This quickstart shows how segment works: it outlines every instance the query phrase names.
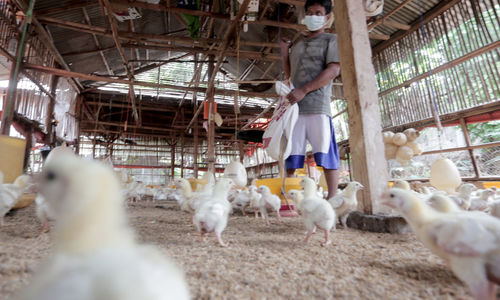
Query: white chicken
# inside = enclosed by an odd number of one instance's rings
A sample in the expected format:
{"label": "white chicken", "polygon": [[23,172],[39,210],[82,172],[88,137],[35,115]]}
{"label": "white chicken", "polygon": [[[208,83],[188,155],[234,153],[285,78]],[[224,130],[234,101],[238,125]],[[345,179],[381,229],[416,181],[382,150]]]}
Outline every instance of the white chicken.
{"label": "white chicken", "polygon": [[230,190],[234,183],[230,178],[221,178],[215,185],[213,193],[210,198],[202,203],[195,213],[193,220],[195,226],[200,233],[203,241],[206,233],[214,232],[218,242],[223,247],[228,246],[222,240],[221,234],[226,229],[229,214],[231,210],[231,205],[227,199]]}
{"label": "white chicken", "polygon": [[458,189],[459,194],[457,195],[450,195],[450,198],[460,207],[464,210],[469,210],[469,209],[471,205],[471,194],[476,188],[473,184],[467,183],[461,185]]}
{"label": "white chicken", "polygon": [[306,244],[314,231],[316,227],[324,231],[325,241],[320,245],[325,246],[331,244],[329,237],[329,233],[332,228],[335,228],[336,217],[335,212],[329,203],[321,197],[318,197],[316,193],[316,184],[313,179],[306,177],[301,180],[300,184],[304,190],[303,198],[299,205],[307,232],[304,242]]}
{"label": "white chicken", "polygon": [[4,217],[16,204],[19,198],[30,185],[31,181],[30,177],[27,175],[22,175],[16,178],[16,180],[11,184],[3,183],[4,178],[4,174],[0,170],[0,226],[4,226]]}
{"label": "white chicken", "polygon": [[335,210],[336,214],[344,228],[348,228],[346,222],[348,217],[351,212],[357,209],[358,202],[357,201],[356,192],[364,188],[359,182],[354,181],[349,183],[345,189],[340,193],[329,199],[328,201],[334,210]]}
{"label": "white chicken", "polygon": [[182,272],[155,247],[138,244],[127,222],[118,180],[107,166],[95,161],[85,161],[75,156],[57,156],[45,164],[43,172],[41,192],[56,214],[55,221],[53,251],[50,257],[43,263],[32,281],[22,293],[20,299],[54,300],[65,299],[83,300],[98,299],[122,300],[143,299],[189,299],[189,292]]}
{"label": "white chicken", "polygon": [[281,199],[276,195],[272,194],[269,187],[264,185],[260,185],[257,190],[262,196],[257,206],[254,207],[261,213],[266,222],[269,226],[268,214],[267,210],[270,209],[274,211],[279,222],[281,222],[281,217],[279,211],[281,207]]}
{"label": "white chicken", "polygon": [[490,214],[495,217],[500,218],[500,201],[495,201],[489,204],[490,210]]}
{"label": "white chicken", "polygon": [[256,219],[258,216],[258,208],[261,204],[262,194],[261,195],[258,191],[258,188],[254,185],[253,184],[249,186],[248,191],[249,189],[250,206],[254,208],[255,216]]}
{"label": "white chicken", "polygon": [[403,180],[397,179],[393,181],[393,188],[398,188],[406,190],[411,190],[410,184],[405,180]]}
{"label": "white chicken", "polygon": [[244,216],[246,216],[246,214],[245,209],[249,206],[251,198],[250,197],[250,191],[248,190],[237,190],[237,191],[234,195],[234,199],[232,202],[233,207],[235,207],[239,208]]}
{"label": "white chicken", "polygon": [[189,181],[183,178],[175,180],[175,185],[180,187],[183,191],[183,199],[181,205],[181,210],[190,213],[194,213],[201,204],[205,201],[212,195],[214,186],[214,182],[209,182],[199,190],[193,192]]}
{"label": "white chicken", "polygon": [[434,193],[427,201],[428,204],[435,209],[440,212],[446,213],[453,212],[457,212],[461,211],[460,207],[450,198],[443,193],[437,192],[439,193]]}
{"label": "white chicken", "polygon": [[471,198],[471,204],[469,210],[486,211],[488,210],[489,206],[490,199],[494,194],[493,190],[488,189],[481,191],[480,197],[475,197]]}
{"label": "white chicken", "polygon": [[49,227],[49,221],[51,221],[55,220],[55,213],[53,209],[47,202],[43,196],[43,195],[39,193],[36,197],[35,199],[36,209],[36,215],[38,219],[42,222],[42,227],[39,233],[39,235],[44,233],[48,231]]}
{"label": "white chicken", "polygon": [[301,191],[294,189],[292,189],[287,192],[287,197],[291,199],[295,206],[295,207],[299,213],[301,213],[300,208],[300,204],[303,199],[304,199],[304,195],[303,191]]}
{"label": "white chicken", "polygon": [[420,241],[434,253],[446,261],[456,276],[467,285],[476,299],[495,299],[496,284],[500,283],[500,220],[483,213],[465,211],[444,213],[436,211],[415,196],[411,192],[399,189],[391,189],[383,198],[383,204],[400,211],[410,225]]}

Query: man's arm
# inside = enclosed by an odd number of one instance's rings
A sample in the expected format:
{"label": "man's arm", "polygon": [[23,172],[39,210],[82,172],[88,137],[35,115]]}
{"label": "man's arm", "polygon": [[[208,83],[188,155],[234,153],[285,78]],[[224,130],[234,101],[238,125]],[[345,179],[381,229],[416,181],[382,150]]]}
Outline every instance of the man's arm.
{"label": "man's arm", "polygon": [[281,40],[280,43],[283,72],[285,73],[285,77],[284,80],[286,80],[290,78],[291,71],[290,70],[289,51],[290,45],[291,47],[291,42],[286,40]]}
{"label": "man's arm", "polygon": [[305,96],[308,93],[318,89],[326,85],[334,79],[340,74],[340,63],[329,63],[325,69],[316,77],[313,80],[299,88],[293,89],[287,97],[290,103],[293,104],[298,102],[302,100]]}

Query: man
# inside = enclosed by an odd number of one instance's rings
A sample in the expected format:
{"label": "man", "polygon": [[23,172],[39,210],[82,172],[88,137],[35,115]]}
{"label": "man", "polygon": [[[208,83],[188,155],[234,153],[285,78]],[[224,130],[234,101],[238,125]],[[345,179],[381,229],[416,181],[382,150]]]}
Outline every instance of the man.
{"label": "man", "polygon": [[304,22],[308,30],[306,36],[300,39],[290,48],[290,43],[285,41],[280,42],[285,77],[290,79],[295,88],[287,96],[290,103],[298,103],[299,109],[299,117],[291,137],[292,147],[291,155],[286,160],[287,175],[291,178],[297,168],[303,168],[306,148],[306,139],[310,142],[316,163],[323,167],[326,181],[328,186],[328,199],[336,194],[338,183],[339,156],[334,131],[331,120],[331,113],[330,102],[333,79],[339,75],[340,68],[337,45],[337,35],[325,33],[325,26],[332,17],[332,0],[307,0],[305,6],[306,15]]}

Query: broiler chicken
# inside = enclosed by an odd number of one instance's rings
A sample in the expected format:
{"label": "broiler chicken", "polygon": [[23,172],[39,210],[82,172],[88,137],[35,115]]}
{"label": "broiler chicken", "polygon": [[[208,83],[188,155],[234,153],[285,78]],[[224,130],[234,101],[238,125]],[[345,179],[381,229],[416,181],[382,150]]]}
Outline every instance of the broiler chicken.
{"label": "broiler chicken", "polygon": [[250,191],[248,190],[238,190],[234,196],[234,200],[232,201],[232,205],[235,207],[239,208],[244,216],[246,216],[246,214],[245,210],[250,203]]}
{"label": "broiler chicken", "polygon": [[4,226],[4,216],[15,206],[18,201],[19,197],[23,194],[25,190],[29,188],[31,181],[29,175],[22,175],[16,178],[13,184],[9,184],[3,183],[4,175],[0,170],[0,226]]}
{"label": "broiler chicken", "polygon": [[103,299],[115,300],[160,299],[189,299],[189,292],[182,272],[155,247],[139,244],[127,222],[119,183],[112,170],[100,162],[83,160],[75,156],[62,156],[55,157],[45,164],[42,176],[41,192],[48,204],[55,213],[55,222],[52,253],[48,259],[43,263],[35,276],[21,294],[20,299],[31,300],[60,300],[67,299],[80,300]]}
{"label": "broiler chicken", "polygon": [[420,241],[435,254],[445,260],[456,276],[468,286],[473,296],[477,299],[494,299],[496,294],[496,284],[500,284],[500,220],[480,212],[470,212],[466,211],[442,213],[435,210],[420,200],[409,191],[398,189],[391,189],[383,198],[383,204],[400,211],[410,225]]}
{"label": "broiler chicken", "polygon": [[348,228],[346,222],[348,217],[351,212],[357,209],[358,204],[356,195],[357,191],[363,188],[363,185],[355,181],[349,183],[345,189],[340,193],[329,199],[328,201],[334,210],[335,210],[336,214],[344,228]]}
{"label": "broiler chicken", "polygon": [[209,200],[203,202],[197,210],[193,218],[194,225],[200,233],[203,241],[206,233],[214,232],[219,243],[223,247],[227,246],[222,240],[221,234],[226,229],[229,214],[231,210],[231,205],[227,199],[229,191],[233,185],[233,181],[228,178],[222,178],[216,183],[212,194]]}
{"label": "broiler chicken", "polygon": [[489,200],[494,194],[493,190],[487,189],[486,190],[482,190],[479,197],[477,197],[471,198],[471,204],[469,210],[486,211],[488,210],[490,201]]}
{"label": "broiler chicken", "polygon": [[307,232],[304,242],[307,243],[314,231],[316,227],[324,231],[325,241],[320,245],[325,246],[330,245],[329,233],[332,228],[335,228],[335,221],[336,219],[335,212],[329,203],[321,197],[316,194],[316,184],[313,179],[306,177],[301,180],[300,184],[304,191],[303,198],[299,205]]}
{"label": "broiler chicken", "polygon": [[272,194],[268,186],[262,185],[258,187],[258,192],[261,193],[262,197],[259,202],[258,206],[256,207],[266,221],[269,226],[268,214],[267,210],[270,209],[274,211],[279,222],[281,222],[281,218],[279,212],[281,205],[281,199],[276,195]]}
{"label": "broiler chicken", "polygon": [[469,210],[469,209],[471,205],[471,194],[476,188],[473,184],[467,183],[461,185],[458,189],[459,194],[457,195],[450,195],[449,197],[460,207],[464,210]]}

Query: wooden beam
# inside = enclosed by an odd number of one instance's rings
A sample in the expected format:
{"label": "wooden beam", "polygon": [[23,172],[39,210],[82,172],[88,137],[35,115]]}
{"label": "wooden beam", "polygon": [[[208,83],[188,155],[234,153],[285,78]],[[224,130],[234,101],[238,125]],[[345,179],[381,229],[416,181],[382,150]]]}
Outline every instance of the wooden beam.
{"label": "wooden beam", "polygon": [[460,64],[473,58],[500,47],[500,40],[489,44],[466,54],[454,60],[437,67],[429,72],[421,73],[421,74],[398,85],[391,88],[385,90],[379,93],[379,98],[401,88],[408,86],[415,82],[419,81],[428,77],[446,70]]}
{"label": "wooden beam", "polygon": [[352,149],[356,149],[352,154],[354,178],[366,187],[362,190],[360,203],[364,212],[371,215],[375,209],[380,209],[376,204],[377,201],[387,185],[387,167],[384,155],[384,148],[382,136],[381,116],[377,95],[374,67],[371,61],[371,54],[365,16],[361,1],[334,0],[335,25],[340,42],[339,48],[341,71],[344,87],[344,91],[348,105],[350,135],[349,140]]}
{"label": "wooden beam", "polygon": [[[31,69],[50,74],[54,74],[63,77],[68,77],[77,78],[99,82],[120,83],[130,85],[130,80],[112,78],[100,76],[86,74],[69,71],[43,66],[26,63],[22,66],[27,69]],[[157,88],[167,88],[182,91],[204,92],[208,89],[201,87],[188,87],[165,84],[149,83],[151,82],[134,81],[132,84],[137,86],[141,86]],[[248,92],[240,91],[239,94],[243,96],[267,98],[278,98],[277,94],[271,93]],[[230,95],[234,96],[237,92],[237,91],[222,89],[215,89],[215,95]]]}
{"label": "wooden beam", "polygon": [[55,100],[57,85],[59,80],[59,76],[53,75],[51,78],[50,88],[51,94],[54,96],[50,98],[49,103],[47,107],[47,113],[45,121],[45,126],[47,133],[46,143],[50,145],[54,145],[55,140],[56,136],[53,133],[53,125],[52,123],[55,118],[54,117]]}
{"label": "wooden beam", "polygon": [[377,26],[383,23],[390,17],[396,13],[412,1],[413,0],[406,0],[402,2],[392,10],[386,14],[382,17],[374,21],[372,24],[368,25],[368,30],[371,30]]}
{"label": "wooden beam", "polygon": [[44,15],[65,12],[69,10],[81,8],[85,8],[89,6],[96,5],[99,3],[93,0],[85,0],[83,1],[73,1],[68,4],[66,3],[65,5],[57,7],[45,9],[37,10],[35,10],[35,13],[38,17],[38,15],[42,16]]}
{"label": "wooden beam", "polygon": [[[400,30],[393,34],[390,39],[380,43],[374,46],[372,50],[374,57],[379,53],[394,43],[398,41],[404,37],[420,29],[422,24],[421,25],[420,17],[418,17],[410,24],[411,28],[408,30]],[[430,10],[423,15],[423,23],[426,24],[445,11],[456,4],[462,0],[442,0]]]}
{"label": "wooden beam", "polygon": [[386,25],[397,29],[404,30],[408,30],[412,27],[409,25],[401,23],[391,20],[386,20],[381,24]]}
{"label": "wooden beam", "polygon": [[[148,126],[140,125],[142,126],[128,124],[126,128],[139,129],[143,129],[156,131],[165,132],[178,132],[178,130],[167,128],[160,127]],[[93,124],[109,126],[121,127],[125,127],[125,124],[121,122],[117,122],[97,121],[84,121],[81,123],[86,124],[95,125]]]}
{"label": "wooden beam", "polygon": [[[109,66],[103,51],[99,51],[99,53],[109,75],[114,75],[114,73]],[[82,9],[82,12],[84,16],[85,21],[87,24],[88,25],[92,25],[86,9],[84,6]],[[94,42],[94,43],[99,50],[101,47],[101,46],[98,39],[97,38],[96,34],[92,33],[91,35],[92,35]]]}
{"label": "wooden beam", "polygon": [[442,149],[429,151],[424,152],[420,155],[424,155],[437,154],[450,152],[463,151],[470,150],[487,148],[496,147],[500,146],[500,142],[493,142],[489,143],[483,144],[463,147],[459,147],[446,149]]}
{"label": "wooden beam", "polygon": [[473,149],[469,148],[473,145],[471,144],[469,132],[466,124],[464,118],[459,119],[462,130],[466,144],[470,157],[473,167],[475,173],[475,177],[478,178],[480,177],[480,173],[476,159],[475,160]]}

